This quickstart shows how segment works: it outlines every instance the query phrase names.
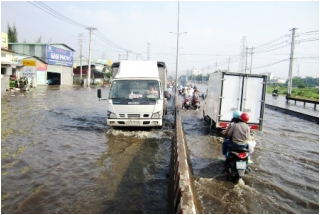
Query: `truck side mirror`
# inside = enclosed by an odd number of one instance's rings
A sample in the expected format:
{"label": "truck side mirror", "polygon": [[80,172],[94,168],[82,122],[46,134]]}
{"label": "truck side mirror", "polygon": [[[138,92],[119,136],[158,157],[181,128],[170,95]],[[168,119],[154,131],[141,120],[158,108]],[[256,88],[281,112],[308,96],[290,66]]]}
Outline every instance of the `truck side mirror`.
{"label": "truck side mirror", "polygon": [[164,91],[164,96],[165,98],[169,98],[169,92],[168,91]]}
{"label": "truck side mirror", "polygon": [[98,89],[97,92],[97,97],[99,98],[99,102],[101,98],[101,89]]}

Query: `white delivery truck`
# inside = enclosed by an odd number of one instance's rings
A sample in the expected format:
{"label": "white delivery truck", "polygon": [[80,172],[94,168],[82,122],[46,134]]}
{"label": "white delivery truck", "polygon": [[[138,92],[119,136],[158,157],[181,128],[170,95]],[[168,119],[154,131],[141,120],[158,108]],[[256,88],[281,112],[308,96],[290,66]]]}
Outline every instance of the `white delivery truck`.
{"label": "white delivery truck", "polygon": [[[113,73],[113,77],[110,88],[107,107],[107,125],[115,127],[162,127],[164,115],[167,113],[167,100],[168,96],[167,87],[167,70],[164,62],[150,61],[122,61],[113,63],[112,67]],[[98,98],[101,99],[101,90],[98,88]],[[152,92],[149,88],[153,88]]]}
{"label": "white delivery truck", "polygon": [[203,111],[204,120],[210,123],[212,131],[213,130],[223,129],[227,127],[231,120],[234,111],[237,110],[248,113],[250,117],[248,124],[252,130],[262,130],[263,121],[265,104],[265,98],[267,79],[267,75],[225,72],[217,72],[210,75],[208,82],[208,84]]}

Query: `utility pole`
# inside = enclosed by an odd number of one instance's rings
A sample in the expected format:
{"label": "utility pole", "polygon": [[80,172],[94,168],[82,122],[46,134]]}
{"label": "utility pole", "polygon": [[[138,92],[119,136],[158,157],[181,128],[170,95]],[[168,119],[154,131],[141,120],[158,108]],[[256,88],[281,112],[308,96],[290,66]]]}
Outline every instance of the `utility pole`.
{"label": "utility pole", "polygon": [[252,72],[252,65],[253,51],[253,46],[251,49],[251,57],[250,70],[250,75]]}
{"label": "utility pole", "polygon": [[292,30],[292,36],[291,47],[290,58],[289,69],[288,86],[288,90],[287,95],[290,96],[292,92],[292,70],[293,60],[294,50],[294,46],[295,30],[298,28],[294,28],[288,31],[290,31]]}
{"label": "utility pole", "polygon": [[96,28],[90,27],[86,29],[89,30],[89,52],[88,67],[87,82],[87,86],[90,87],[91,77],[91,50],[92,34],[94,30],[98,30]]}
{"label": "utility pole", "polygon": [[147,60],[150,60],[150,43],[148,43],[147,46]]}
{"label": "utility pole", "polygon": [[82,82],[82,42],[83,42],[82,38],[83,34],[81,32],[79,35],[80,50],[80,79]]}
{"label": "utility pole", "polygon": [[216,73],[217,69],[217,60],[216,62],[215,69],[216,67],[215,71]]}
{"label": "utility pole", "polygon": [[297,66],[297,75],[299,78],[299,63]]}

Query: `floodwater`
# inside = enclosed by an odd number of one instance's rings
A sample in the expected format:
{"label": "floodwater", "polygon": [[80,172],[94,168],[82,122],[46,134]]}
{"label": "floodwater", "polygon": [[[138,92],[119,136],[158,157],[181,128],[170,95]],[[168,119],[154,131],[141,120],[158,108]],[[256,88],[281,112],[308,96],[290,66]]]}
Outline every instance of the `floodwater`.
{"label": "floodwater", "polygon": [[199,200],[198,203],[202,213],[213,213],[217,214],[228,213],[271,214],[297,213],[302,214],[308,213],[319,214],[319,125],[288,115],[265,108],[265,118],[263,130],[254,132],[257,145],[252,156],[254,163],[251,167],[252,172],[245,176],[242,182],[236,185],[232,183],[227,173],[224,172],[223,162],[218,159],[221,155],[221,150],[222,138],[214,135],[209,130],[209,125],[203,121],[202,111],[186,110],[182,110],[182,120],[189,154],[192,168],[195,180],[195,192]]}
{"label": "floodwater", "polygon": [[[96,89],[52,86],[38,88],[32,92],[4,93],[1,98],[1,213],[167,213],[168,174],[169,170],[171,142],[173,137],[173,123],[174,119],[172,99],[169,103],[169,108],[163,129],[135,130],[109,129],[106,125],[106,101],[98,101]],[[213,135],[209,130],[209,126],[202,120],[202,111],[182,110],[182,121],[192,168],[195,180],[194,184],[199,206],[204,213],[319,213],[319,125],[266,108],[263,131],[258,131],[254,134],[257,144],[252,158],[255,164],[251,166],[252,172],[245,176],[242,183],[235,186],[223,171],[223,163],[217,159],[221,153],[221,138]],[[102,94],[106,97],[108,89],[104,89]]]}
{"label": "floodwater", "polygon": [[[170,152],[172,141],[173,110],[169,109],[163,129],[127,130],[108,129],[106,125],[106,101],[98,101],[96,89],[53,86],[43,86],[30,92],[4,93],[1,100],[1,213],[148,213],[167,213],[168,176],[170,161]],[[102,92],[106,97],[107,89]]]}

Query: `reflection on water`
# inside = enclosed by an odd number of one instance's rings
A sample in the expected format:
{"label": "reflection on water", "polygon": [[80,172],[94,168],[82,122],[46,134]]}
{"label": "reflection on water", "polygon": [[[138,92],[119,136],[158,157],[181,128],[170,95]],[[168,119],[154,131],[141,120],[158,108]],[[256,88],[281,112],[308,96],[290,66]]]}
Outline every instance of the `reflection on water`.
{"label": "reflection on water", "polygon": [[[31,92],[23,92],[15,93],[13,97],[9,94],[2,95],[1,104],[1,132],[1,183],[2,213],[167,213],[167,175],[169,168],[171,140],[173,135],[171,129],[152,129],[145,131],[123,131],[106,128],[106,117],[105,102],[99,101],[96,96],[96,89],[51,86],[47,87],[39,87]],[[173,123],[169,121],[165,122],[169,125]]]}
{"label": "reflection on water", "polygon": [[202,119],[202,111],[183,111],[183,124],[192,167],[196,179],[195,184],[196,192],[200,202],[203,213],[243,213],[256,214],[269,213],[273,214],[280,213],[319,213],[319,125],[288,115],[268,109],[265,109],[265,118],[263,131],[258,131],[254,133],[257,143],[254,154],[251,156],[255,164],[251,166],[252,172],[246,175],[243,180],[244,184],[234,185],[224,170],[223,162],[217,159],[221,154],[221,146],[223,139],[220,137],[214,136],[210,133],[208,124],[204,123]]}

